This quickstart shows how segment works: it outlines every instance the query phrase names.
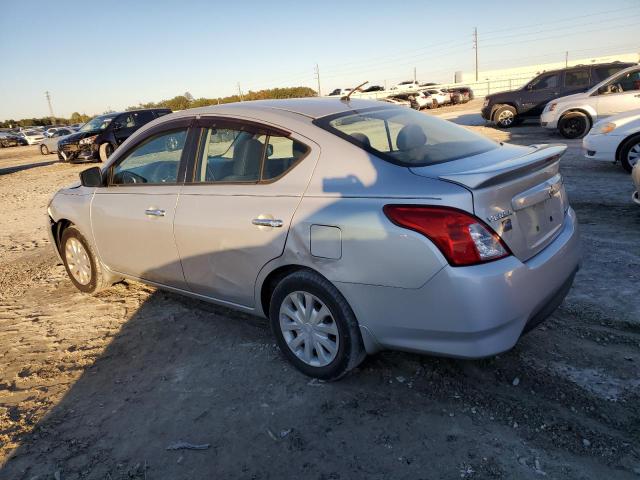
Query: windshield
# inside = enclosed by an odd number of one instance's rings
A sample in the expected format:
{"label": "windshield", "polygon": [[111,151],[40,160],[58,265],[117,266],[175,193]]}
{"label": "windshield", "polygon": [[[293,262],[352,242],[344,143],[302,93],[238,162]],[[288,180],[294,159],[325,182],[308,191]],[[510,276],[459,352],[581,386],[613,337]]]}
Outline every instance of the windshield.
{"label": "windshield", "polygon": [[388,161],[405,166],[416,167],[446,162],[483,153],[498,148],[499,144],[482,136],[450,122],[409,109],[373,107],[362,111],[351,111],[320,118],[314,121],[315,124]]}
{"label": "windshield", "polygon": [[116,115],[115,114],[111,115],[106,115],[95,117],[79,129],[83,132],[97,131],[101,131],[107,128],[107,127],[111,122]]}

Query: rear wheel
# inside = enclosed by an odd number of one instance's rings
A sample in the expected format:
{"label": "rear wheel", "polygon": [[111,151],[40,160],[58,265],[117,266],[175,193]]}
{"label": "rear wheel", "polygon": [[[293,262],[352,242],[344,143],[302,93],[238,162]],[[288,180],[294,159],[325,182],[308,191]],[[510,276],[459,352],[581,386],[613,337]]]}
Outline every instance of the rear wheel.
{"label": "rear wheel", "polygon": [[502,105],[495,111],[494,116],[494,120],[497,125],[502,128],[509,128],[516,123],[516,112],[515,108],[509,105]]}
{"label": "rear wheel", "polygon": [[60,251],[68,276],[76,288],[85,293],[95,293],[109,286],[109,284],[105,277],[102,266],[95,252],[89,243],[79,230],[72,226],[64,230],[61,238],[60,247]]}
{"label": "rear wheel", "polygon": [[619,156],[622,166],[627,172],[631,173],[634,167],[640,160],[640,135],[636,135],[635,137],[632,137],[626,140],[622,145]]}
{"label": "rear wheel", "polygon": [[366,355],[356,318],[346,300],[330,282],[315,272],[304,270],[294,273],[284,278],[275,288],[271,298],[270,309],[270,322],[279,348],[288,361],[306,375],[326,380],[336,380],[361,363]]}
{"label": "rear wheel", "polygon": [[41,154],[44,155],[48,155],[50,153],[46,145],[42,144],[40,147]]}
{"label": "rear wheel", "polygon": [[113,152],[114,151],[113,147],[110,143],[106,142],[102,144],[101,144],[99,148],[99,157],[102,162],[106,162],[106,161]]}
{"label": "rear wheel", "polygon": [[569,112],[561,117],[558,123],[558,130],[562,136],[568,139],[574,139],[581,138],[587,134],[591,127],[591,121],[587,115],[581,112]]}

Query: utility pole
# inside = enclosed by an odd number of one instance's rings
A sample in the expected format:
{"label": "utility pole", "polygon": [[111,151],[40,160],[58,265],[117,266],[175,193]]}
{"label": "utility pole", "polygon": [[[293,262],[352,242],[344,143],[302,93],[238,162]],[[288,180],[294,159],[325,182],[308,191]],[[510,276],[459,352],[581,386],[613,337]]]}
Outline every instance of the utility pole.
{"label": "utility pole", "polygon": [[479,79],[478,68],[478,35],[477,28],[478,27],[474,28],[474,34],[473,47],[475,50],[475,79],[477,83]]}
{"label": "utility pole", "polygon": [[317,80],[317,84],[318,88],[317,95],[319,96],[323,95],[321,93],[321,87],[320,76],[319,67],[317,63],[315,66],[315,76]]}
{"label": "utility pole", "polygon": [[238,87],[238,92],[240,99],[241,103],[243,100],[243,95],[241,89],[240,83],[239,81],[237,85]]}
{"label": "utility pole", "polygon": [[417,83],[416,67],[415,66],[413,70],[414,84]]}
{"label": "utility pole", "polygon": [[568,67],[568,59],[569,53],[567,50],[565,53],[565,67]]}
{"label": "utility pole", "polygon": [[45,93],[46,100],[47,99],[49,111],[51,119],[52,124],[55,124],[55,116],[52,107],[50,93],[51,92],[47,91]]}

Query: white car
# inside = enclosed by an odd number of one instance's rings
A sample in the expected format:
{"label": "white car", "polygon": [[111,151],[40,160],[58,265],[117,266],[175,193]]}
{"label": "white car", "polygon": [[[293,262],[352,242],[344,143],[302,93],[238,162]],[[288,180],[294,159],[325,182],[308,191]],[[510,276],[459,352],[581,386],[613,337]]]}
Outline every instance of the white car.
{"label": "white car", "polygon": [[428,93],[437,106],[445,105],[446,104],[451,102],[450,95],[447,97],[441,90],[435,89],[430,89],[425,91],[425,93]]}
{"label": "white car", "polygon": [[342,88],[335,88],[330,94],[329,92],[329,96],[344,96],[350,93],[352,89],[350,88],[340,89]]}
{"label": "white car", "polygon": [[415,90],[419,88],[419,82],[415,81],[403,81],[394,86],[389,89],[392,90],[398,90],[402,91],[407,90]]}
{"label": "white car", "polygon": [[541,125],[549,129],[557,129],[566,138],[582,138],[590,129],[593,124],[602,118],[640,108],[640,66],[636,65],[618,72],[585,92],[567,96],[550,102],[545,107],[541,116]]}
{"label": "white car", "polygon": [[624,169],[631,172],[640,159],[640,108],[629,112],[609,117],[596,123],[583,140],[582,146],[585,157],[590,159],[606,161],[620,162]]}
{"label": "white car", "polygon": [[27,141],[28,145],[33,145],[37,144],[42,141],[45,137],[42,131],[35,130],[24,130],[17,135],[23,138]]}

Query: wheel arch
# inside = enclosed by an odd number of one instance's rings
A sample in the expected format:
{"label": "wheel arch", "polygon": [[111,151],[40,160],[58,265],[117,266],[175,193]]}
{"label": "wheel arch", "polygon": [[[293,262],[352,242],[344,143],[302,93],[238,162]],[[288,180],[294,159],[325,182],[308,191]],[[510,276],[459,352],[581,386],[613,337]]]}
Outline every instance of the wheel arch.
{"label": "wheel arch", "polygon": [[52,237],[55,245],[56,250],[60,253],[60,247],[63,231],[70,227],[74,225],[74,223],[66,218],[62,218],[58,220],[53,220],[50,216],[51,227],[50,225]]}
{"label": "wheel arch", "polygon": [[588,109],[581,107],[570,107],[562,112],[558,117],[558,124],[567,114],[574,113],[582,113],[588,117],[592,127],[595,122],[597,118],[597,113],[593,112]]}
{"label": "wheel arch", "polygon": [[629,141],[635,138],[636,138],[640,139],[640,131],[632,133],[623,139],[619,144],[616,150],[615,157],[615,161],[619,162],[622,160],[620,156],[623,148],[627,143]]}
{"label": "wheel arch", "polygon": [[265,317],[269,316],[270,303],[272,294],[277,285],[282,279],[291,274],[298,271],[303,270],[311,271],[326,278],[319,272],[307,266],[299,264],[285,264],[275,267],[274,269],[267,273],[263,280],[257,285],[258,297],[259,302],[256,304],[262,309],[262,313]]}

